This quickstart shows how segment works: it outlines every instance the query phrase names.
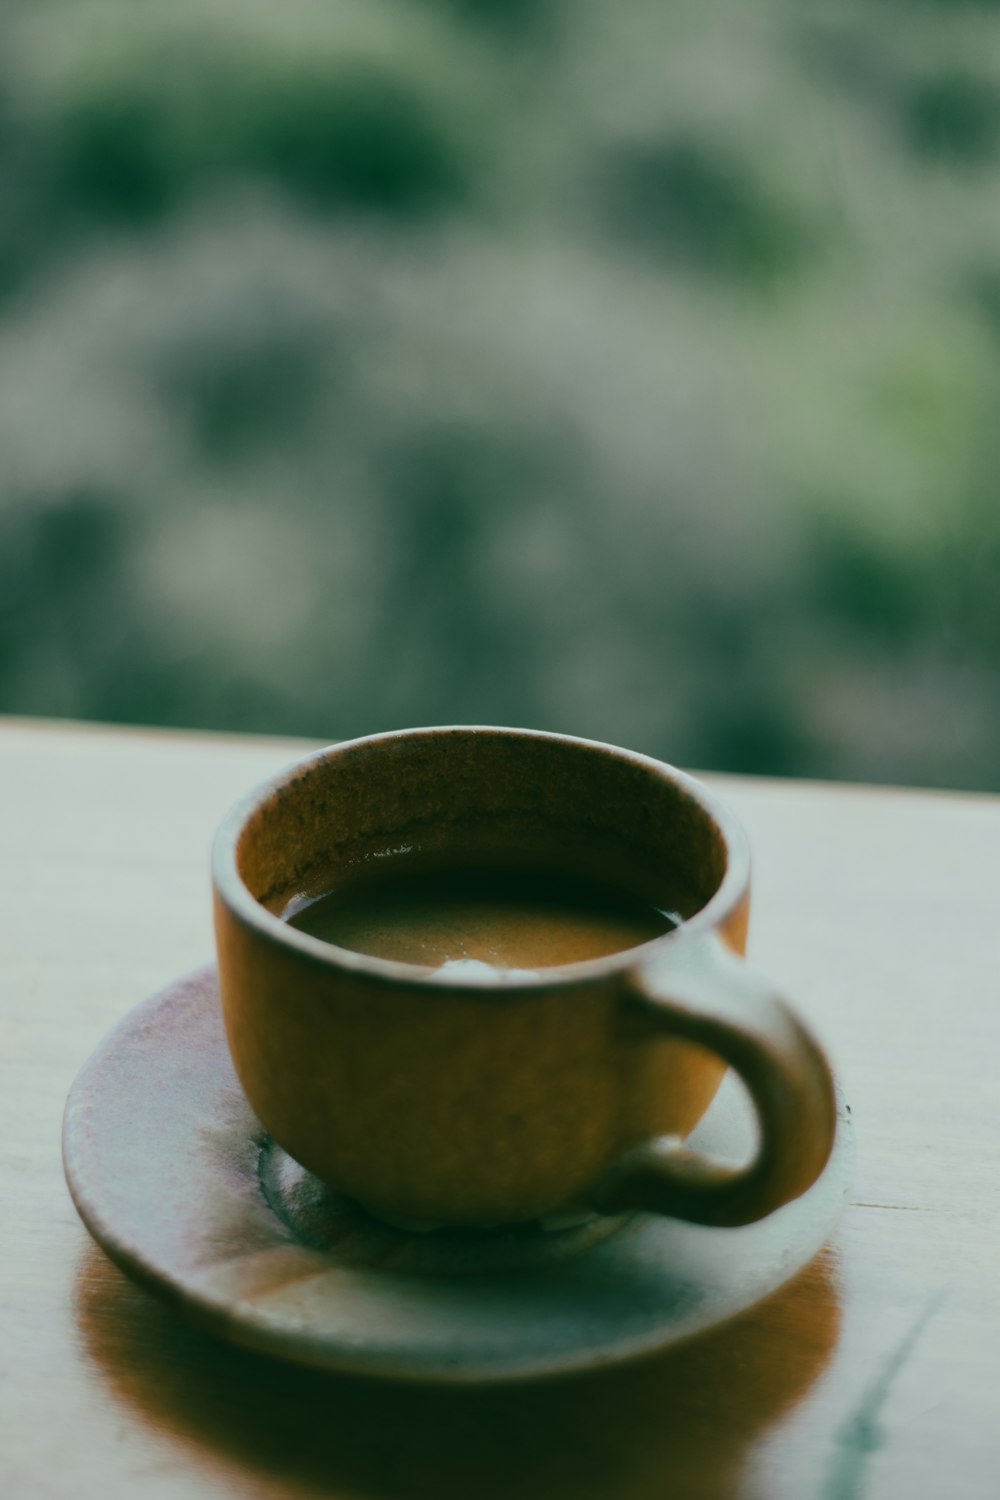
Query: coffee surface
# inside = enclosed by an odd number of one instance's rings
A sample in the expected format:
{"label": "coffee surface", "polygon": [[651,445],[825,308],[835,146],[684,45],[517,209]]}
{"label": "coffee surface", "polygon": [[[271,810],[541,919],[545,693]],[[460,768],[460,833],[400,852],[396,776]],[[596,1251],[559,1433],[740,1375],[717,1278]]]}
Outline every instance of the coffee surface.
{"label": "coffee surface", "polygon": [[573,876],[536,870],[459,868],[444,870],[400,871],[362,879],[314,898],[287,917],[292,925],[323,940],[357,952],[459,974],[486,965],[495,970],[533,970],[605,956],[637,946],[677,926],[677,918],[615,888]]}

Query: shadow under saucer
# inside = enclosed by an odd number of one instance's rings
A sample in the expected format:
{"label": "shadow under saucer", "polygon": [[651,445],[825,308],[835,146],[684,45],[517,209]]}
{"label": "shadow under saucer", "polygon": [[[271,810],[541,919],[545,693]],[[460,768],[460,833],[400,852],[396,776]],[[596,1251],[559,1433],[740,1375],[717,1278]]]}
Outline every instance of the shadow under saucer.
{"label": "shadow under saucer", "polygon": [[85,1351],[116,1401],[167,1443],[212,1458],[215,1473],[242,1495],[263,1478],[277,1486],[267,1494],[321,1496],[504,1500],[609,1500],[725,1500],[740,1493],[747,1465],[766,1432],[802,1400],[828,1363],[838,1338],[839,1310],[833,1259],[827,1250],[771,1296],[727,1324],[660,1354],[600,1372],[506,1386],[428,1387],[335,1375],[278,1363],[220,1342],[176,1317],[174,1310],[130,1282],[91,1245],[81,1260],[75,1288],[75,1312]]}

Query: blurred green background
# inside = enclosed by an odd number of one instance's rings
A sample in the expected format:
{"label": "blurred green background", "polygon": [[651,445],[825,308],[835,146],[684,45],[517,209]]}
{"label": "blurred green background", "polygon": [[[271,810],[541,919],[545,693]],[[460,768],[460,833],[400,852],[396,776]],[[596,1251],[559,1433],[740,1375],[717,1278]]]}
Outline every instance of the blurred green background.
{"label": "blurred green background", "polygon": [[508,722],[580,732],[700,767],[1000,789],[1000,3],[996,0],[719,0],[405,0],[178,0],[159,8],[122,0],[34,0],[4,6],[0,23],[0,707],[7,712],[342,737],[418,722]]}

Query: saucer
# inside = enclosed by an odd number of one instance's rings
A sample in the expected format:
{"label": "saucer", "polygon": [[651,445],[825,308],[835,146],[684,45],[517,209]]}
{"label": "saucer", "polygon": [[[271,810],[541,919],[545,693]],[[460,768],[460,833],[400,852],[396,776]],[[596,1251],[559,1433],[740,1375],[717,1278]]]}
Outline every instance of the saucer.
{"label": "saucer", "polygon": [[[758,1223],[735,1229],[698,1226],[645,1214],[485,1233],[410,1233],[382,1224],[305,1173],[270,1139],[246,1102],[232,1068],[221,1022],[215,969],[207,968],[178,981],[128,1014],[85,1064],[66,1102],[63,1147],[67,1180],[80,1216],[98,1243],[122,1269],[204,1326],[238,1344],[295,1362],[335,1371],[421,1381],[482,1382],[521,1379],[600,1367],[677,1343],[723,1322],[776,1290],[819,1251],[844,1204],[853,1158],[849,1114],[838,1092],[838,1130],[831,1158],[821,1177],[805,1195]],[[736,1162],[745,1156],[754,1125],[738,1085],[728,1077],[690,1142],[709,1154]]]}

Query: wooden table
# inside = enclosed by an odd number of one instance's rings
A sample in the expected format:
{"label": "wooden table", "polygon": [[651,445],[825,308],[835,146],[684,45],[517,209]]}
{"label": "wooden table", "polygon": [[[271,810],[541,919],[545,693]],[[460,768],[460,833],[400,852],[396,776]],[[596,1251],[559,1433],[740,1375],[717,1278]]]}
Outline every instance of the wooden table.
{"label": "wooden table", "polygon": [[1000,899],[1000,799],[714,778],[750,829],[758,879],[752,955],[784,985],[826,1040],[853,1107],[860,1153],[853,1200],[831,1244],[794,1282],[735,1322],[683,1350],[608,1374],[511,1391],[402,1391],[286,1368],[224,1346],[187,1327],[113,1268],[87,1237],[64,1189],[59,1150],[61,1106],[76,1070],[110,1025],[147,993],[211,956],[206,847],[217,819],[237,794],[299,753],[298,743],[14,722],[0,726],[0,1092],[0,1494],[7,1500],[41,1497],[374,1496],[512,1500],[756,1496],[772,1500],[983,1500],[1000,1495]]}

